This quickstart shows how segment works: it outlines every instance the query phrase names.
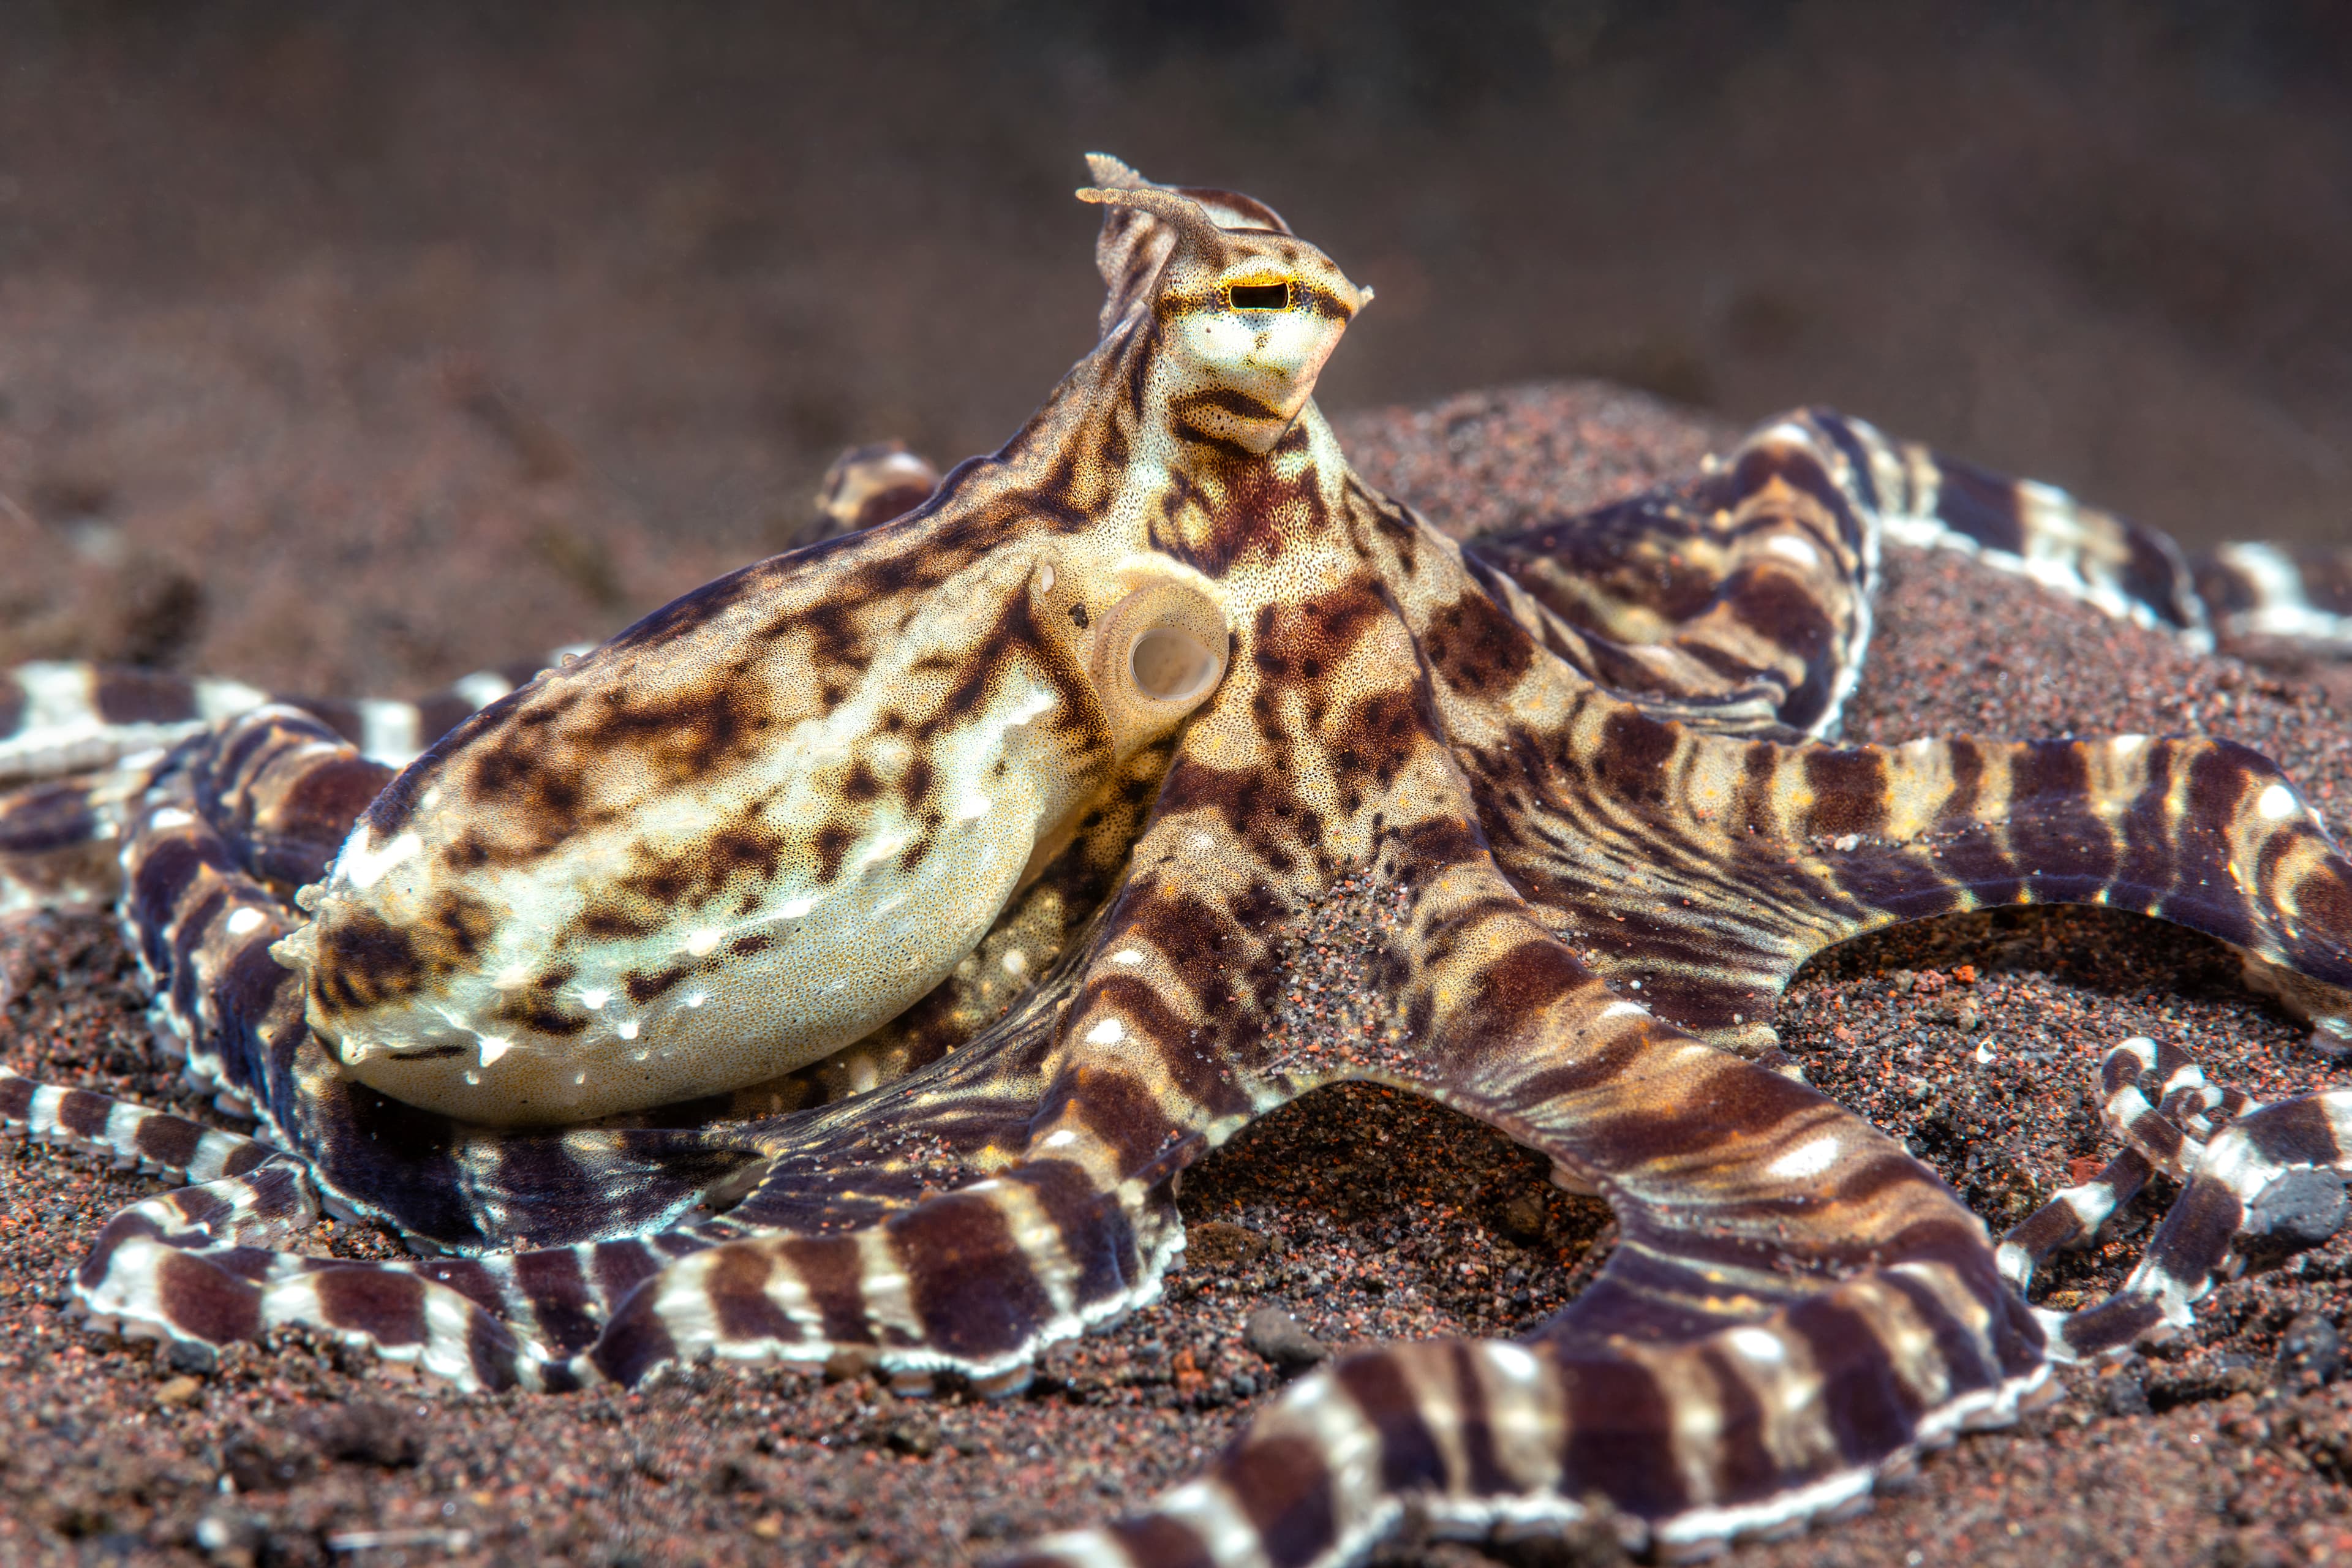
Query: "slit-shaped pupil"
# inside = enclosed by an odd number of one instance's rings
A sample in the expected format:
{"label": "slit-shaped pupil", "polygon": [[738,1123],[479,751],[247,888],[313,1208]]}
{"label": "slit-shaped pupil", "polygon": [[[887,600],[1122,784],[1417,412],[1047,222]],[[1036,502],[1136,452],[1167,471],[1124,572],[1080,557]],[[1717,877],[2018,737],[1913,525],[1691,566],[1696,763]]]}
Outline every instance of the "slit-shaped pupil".
{"label": "slit-shaped pupil", "polygon": [[1229,291],[1233,309],[1245,310],[1282,310],[1290,308],[1290,286],[1287,280],[1264,284],[1234,284]]}

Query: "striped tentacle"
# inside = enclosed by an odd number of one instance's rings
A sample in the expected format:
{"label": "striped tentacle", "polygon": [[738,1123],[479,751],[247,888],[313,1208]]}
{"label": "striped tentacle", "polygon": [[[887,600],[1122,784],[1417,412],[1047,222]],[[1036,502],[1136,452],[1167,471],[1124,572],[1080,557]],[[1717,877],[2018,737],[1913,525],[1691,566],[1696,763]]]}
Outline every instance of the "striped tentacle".
{"label": "striped tentacle", "polygon": [[273,694],[242,682],[79,662],[35,662],[0,674],[0,786],[98,771],[191,738],[215,723],[276,703],[307,713],[374,761],[402,766],[474,712],[586,648],[575,646],[468,675],[415,701],[378,699],[345,700]]}
{"label": "striped tentacle", "polygon": [[255,1141],[85,1091],[40,1087],[12,1074],[0,1074],[0,1118],[40,1139],[71,1144],[196,1184],[133,1204],[107,1222],[74,1274],[75,1300],[92,1327],[134,1339],[152,1338],[215,1350],[282,1326],[303,1324],[370,1347],[393,1364],[412,1365],[468,1386],[562,1386],[571,1375],[540,1347],[552,1344],[559,1357],[589,1340],[615,1302],[671,1258],[705,1243],[681,1234],[478,1259],[354,1264],[278,1250],[312,1226],[321,1212],[304,1166]]}
{"label": "striped tentacle", "polygon": [[561,1362],[587,1346],[628,1294],[675,1259],[710,1245],[715,1237],[684,1231],[474,1258],[353,1263],[278,1251],[313,1226],[321,1211],[305,1166],[257,1141],[87,1090],[47,1087],[0,1068],[0,1126],[193,1184],[133,1204],[110,1219],[74,1273],[75,1298],[93,1326],[131,1338],[156,1338],[215,1349],[289,1323],[316,1327],[468,1386],[559,1385],[575,1374],[541,1362]]}
{"label": "striped tentacle", "polygon": [[64,661],[38,661],[0,673],[0,785],[93,772],[112,766],[136,753],[161,750],[189,737],[212,721],[264,704],[268,695],[241,682],[192,678],[162,671]]}
{"label": "striped tentacle", "polygon": [[1524,1342],[1456,1342],[1370,1350],[1302,1381],[1251,1426],[1205,1477],[1108,1529],[1040,1542],[1023,1564],[1334,1564],[1350,1561],[1408,1512],[1446,1533],[1575,1521],[1599,1493],[1626,1531],[1673,1554],[1706,1550],[1735,1535],[1788,1528],[1864,1498],[1879,1470],[1965,1426],[2004,1421],[2045,1375],[2035,1323],[2000,1282],[1981,1226],[1928,1171],[1858,1118],[1804,1086],[1696,1041],[1604,985],[1541,929],[1472,838],[1422,830],[1382,869],[1417,889],[1406,952],[1427,955],[1406,978],[1402,1007],[1416,1023],[1418,1061],[1387,1061],[1377,1075],[1436,1096],[1551,1155],[1574,1184],[1599,1192],[1618,1214],[1622,1239],[1597,1282]]}
{"label": "striped tentacle", "polygon": [[717,1226],[472,1258],[354,1263],[278,1251],[314,1224],[321,1211],[305,1166],[254,1140],[89,1091],[44,1086],[0,1068],[0,1126],[194,1184],[133,1204],[109,1220],[74,1274],[75,1298],[95,1328],[215,1349],[291,1323],[318,1328],[469,1387],[560,1386],[583,1375],[558,1364],[586,1347],[629,1294],[672,1262],[732,1233]]}
{"label": "striped tentacle", "polygon": [[326,1331],[466,1387],[561,1390],[607,1382],[626,1385],[698,1358],[874,1368],[910,1392],[950,1372],[992,1393],[1019,1387],[1036,1349],[1150,1300],[1181,1240],[1165,1184],[1101,1183],[1096,1164],[1054,1144],[989,1176],[975,1168],[992,1149],[1017,1148],[1030,1099],[992,1118],[975,1111],[1003,1064],[968,1053],[853,1108],[782,1119],[765,1137],[775,1159],[740,1204],[710,1220],[645,1237],[474,1258],[362,1265],[295,1258],[233,1258],[203,1289],[209,1316],[259,1330],[294,1321]]}
{"label": "striped tentacle", "polygon": [[47,1086],[0,1067],[0,1129],[22,1131],[31,1142],[56,1144],[108,1158],[117,1168],[138,1170],[192,1184],[245,1175],[278,1155],[256,1140],[89,1090]]}
{"label": "striped tentacle", "polygon": [[2048,485],[2001,477],[1824,408],[1807,408],[1764,424],[1703,478],[1600,510],[1473,542],[1464,556],[1491,594],[1557,656],[1656,715],[1726,733],[1769,733],[1775,723],[1810,737],[1833,736],[1867,650],[1881,542],[1958,551],[2134,623],[2169,632],[2200,651],[2214,646],[2210,602],[2229,634],[2352,647],[2352,557],[2316,551],[2298,558],[2267,546],[2230,546],[2195,569],[2166,535],[2095,509]]}
{"label": "striped tentacle", "polygon": [[45,1086],[0,1068],[0,1127],[109,1158],[119,1167],[148,1170],[193,1184],[136,1203],[111,1217],[74,1274],[75,1298],[96,1326],[125,1334],[215,1344],[226,1341],[215,1278],[225,1269],[250,1272],[319,1218],[319,1205],[302,1165],[258,1142],[88,1090]]}
{"label": "striped tentacle", "polygon": [[148,773],[120,821],[122,891],[117,914],[149,988],[156,1038],[184,1055],[190,1078],[217,1088],[226,1105],[258,1118],[275,1142],[296,1151],[308,1146],[299,1110],[301,1079],[331,1069],[302,1024],[301,983],[269,956],[270,945],[302,922],[291,901],[294,888],[320,874],[353,816],[389,775],[305,713],[267,706],[235,717],[184,743]]}
{"label": "striped tentacle", "polygon": [[[2103,1117],[2127,1147],[2091,1181],[2062,1191],[2004,1237],[2000,1251],[2003,1276],[2022,1294],[2038,1265],[2061,1247],[2085,1243],[2158,1170],[2187,1182],[2131,1277],[2107,1300],[2069,1314],[2038,1310],[2056,1359],[2074,1360],[2123,1352],[2149,1332],[2185,1327],[2194,1320],[2190,1310],[2239,1248],[2292,1250],[2317,1244],[2336,1228],[2345,1212],[2342,1173],[2352,1167],[2352,1092],[2332,1091],[2267,1104],[2210,1084],[2180,1048],[2137,1037],[2112,1048],[2102,1065]],[[2160,1099],[2152,1105],[2138,1087],[2144,1079],[2157,1081]]]}
{"label": "striped tentacle", "polygon": [[149,758],[137,766],[125,766],[0,792],[0,916],[39,909],[86,908],[103,905],[115,896],[121,882],[121,838],[130,806],[147,785]]}
{"label": "striped tentacle", "polygon": [[[777,1119],[756,1134],[769,1160],[742,1200],[710,1219],[646,1237],[461,1259],[362,1264],[244,1251],[174,1262],[173,1298],[141,1279],[112,1294],[160,1301],[179,1337],[205,1338],[190,1322],[227,1323],[243,1335],[293,1322],[312,1326],[465,1387],[565,1389],[603,1382],[633,1385],[663,1368],[701,1358],[876,1368],[909,1391],[950,1372],[993,1393],[1018,1387],[1036,1350],[1151,1300],[1181,1240],[1165,1179],[1110,1174],[1101,1148],[1031,1133],[1056,1009],[1047,1002],[1017,1013],[1007,1052],[965,1051],[857,1103]],[[1158,1154],[1171,1140],[1156,1135],[1144,1141]]]}
{"label": "striped tentacle", "polygon": [[2011,479],[1914,443],[1895,441],[1862,421],[1816,408],[1804,416],[1852,455],[1864,506],[1877,515],[1887,542],[1916,547],[1958,551],[1997,570],[2021,575],[2118,618],[2170,633],[2199,652],[2213,647],[2213,629],[2189,563],[2169,536],[2085,504],[2049,484]]}
{"label": "striped tentacle", "polygon": [[2247,1251],[2288,1252],[2317,1245],[2340,1226],[2346,1212],[2344,1174],[2352,1171],[2352,1091],[2332,1090],[2278,1101],[2248,1110],[2212,1137],[2130,1277],[2109,1300],[2067,1315],[2040,1310],[2055,1360],[2080,1360],[2122,1352],[2153,1331],[2183,1329],[2194,1321],[2192,1305],[2206,1293],[2215,1277]]}
{"label": "striped tentacle", "polygon": [[[1578,973],[1528,922],[1507,946],[1489,936],[1486,1007],[1463,1010],[1448,1057],[1458,1099],[1553,1159],[1608,1199],[1620,1219],[1621,1246],[1592,1287],[1531,1338],[1559,1367],[1555,1444],[1564,1500],[1597,1487],[1667,1552],[1703,1550],[1732,1535],[1778,1530],[1862,1498],[1878,1470],[1964,1426],[2003,1421],[2043,1377],[2037,1334],[1999,1280],[1981,1226],[1933,1174],[1873,1127],[1801,1084],[1696,1043],[1621,993]],[[1472,1466],[1448,1476],[1455,1518],[1466,1527],[1510,1520]]]}
{"label": "striped tentacle", "polygon": [[[1636,1345],[1612,1361],[1573,1367],[1550,1348],[1496,1341],[1446,1341],[1359,1352],[1296,1383],[1260,1414],[1202,1476],[1160,1497],[1148,1510],[1101,1528],[1043,1538],[999,1568],[1322,1568],[1353,1562],[1412,1517],[1433,1533],[1478,1537],[1496,1530],[1560,1528],[1585,1518],[1595,1496],[1607,1507],[1620,1492],[1646,1489],[1635,1468],[1653,1452],[1637,1427],[1593,1417],[1631,1382],[1652,1388],[1654,1355]],[[1610,1463],[1606,1448],[1631,1437],[1626,1463]]]}
{"label": "striped tentacle", "polygon": [[74,1273],[73,1289],[77,1305],[93,1327],[133,1339],[149,1338],[215,1349],[256,1331],[243,1321],[245,1301],[283,1253],[274,1251],[316,1224],[320,1209],[301,1165],[275,1154],[242,1174],[225,1176],[144,1200],[111,1216]]}
{"label": "striped tentacle", "polygon": [[2147,1156],[2129,1147],[2114,1157],[2086,1182],[2062,1189],[2003,1237],[1996,1252],[2002,1279],[2021,1296],[2029,1292],[2035,1270],[2059,1251],[2089,1244],[2113,1215],[2141,1192],[2155,1173]]}
{"label": "striped tentacle", "polygon": [[[121,1310],[121,1301],[144,1298],[141,1267],[128,1263],[134,1247],[167,1247],[186,1255],[237,1255],[255,1259],[280,1256],[273,1252],[317,1223],[321,1211],[301,1165],[282,1155],[262,1149],[260,1159],[243,1169],[141,1201],[111,1216],[75,1274],[76,1291],[87,1310],[104,1317]],[[159,1332],[170,1325],[160,1315],[152,1323]]]}
{"label": "striped tentacle", "polygon": [[[207,1217],[213,1206],[244,1194],[217,1193],[215,1184],[163,1195],[114,1217],[76,1275],[76,1295],[95,1325],[131,1338],[153,1338],[215,1351],[288,1327],[310,1328],[371,1350],[388,1364],[421,1371],[467,1388],[564,1386],[560,1370],[551,1379],[544,1356],[469,1296],[395,1264],[342,1262],[270,1249],[284,1235],[264,1232],[243,1245],[237,1229],[220,1239],[200,1223],[176,1233],[148,1229],[188,1206]],[[314,1205],[276,1229],[288,1234],[317,1217]],[[269,1166],[267,1175],[283,1172],[299,1184],[296,1166]]]}
{"label": "striped tentacle", "polygon": [[467,1390],[514,1388],[562,1392],[603,1380],[588,1351],[611,1321],[679,1260],[710,1247],[714,1238],[689,1227],[614,1241],[457,1259],[352,1261],[275,1250],[318,1215],[296,1164],[280,1160],[242,1182],[218,1182],[152,1198],[110,1220],[76,1276],[76,1295],[96,1325],[132,1337],[152,1337],[215,1350],[289,1326],[314,1330],[373,1352],[390,1368],[419,1372]]}
{"label": "striped tentacle", "polygon": [[[950,1372],[992,1394],[1021,1387],[1036,1350],[1152,1300],[1181,1238],[1167,1193],[1127,1182],[1102,1194],[1082,1163],[1051,1156],[891,1210],[879,1223],[810,1234],[772,1234],[766,1215],[734,1215],[642,1237],[473,1258],[354,1263],[232,1246],[194,1248],[136,1233],[94,1250],[80,1293],[93,1313],[129,1331],[215,1345],[296,1324],[320,1331],[465,1388],[563,1391],[604,1382],[631,1386],[659,1371],[702,1357],[878,1370],[908,1393]],[[849,1181],[829,1166],[850,1211],[878,1181]],[[205,1200],[209,1188],[150,1200],[145,1208]]]}
{"label": "striped tentacle", "polygon": [[[1556,1532],[1602,1511],[1626,1545],[1676,1562],[1713,1555],[1733,1538],[1772,1539],[1867,1508],[1873,1480],[1916,1449],[1941,1446],[1960,1431],[2008,1424],[2041,1384],[2033,1374],[2001,1379],[1970,1353],[1951,1363],[1916,1347],[1967,1323],[1977,1309],[1902,1276],[1839,1289],[1764,1325],[1731,1328],[1698,1343],[1660,1347],[1632,1341],[1588,1352],[1544,1342],[1445,1341],[1360,1352],[1292,1385],[1199,1479],[1163,1496],[1148,1510],[1100,1529],[1044,1538],[1002,1568],[1338,1568],[1413,1520],[1431,1534],[1471,1539]],[[1856,1332],[1913,1347],[1901,1373],[1869,1366]],[[1877,1445],[1895,1432],[1906,1440],[1891,1450]]]}
{"label": "striped tentacle", "polygon": [[1894,922],[2008,904],[2090,902],[2154,915],[2213,935],[2287,973],[2324,1027],[2346,1016],[2352,977],[2352,872],[2297,792],[2265,758],[2231,742],[2137,737],[2014,743],[1958,740],[1841,750],[1735,741],[1662,723],[1586,689],[1528,703],[1521,723],[1493,724],[1463,752],[1497,858],[1569,940],[1664,1015],[1723,1044],[1759,1048],[1773,1001],[1803,960],[1828,945]]}
{"label": "striped tentacle", "polygon": [[1834,733],[1866,654],[1878,568],[1878,520],[1863,502],[1869,477],[1822,418],[1802,413],[1759,428],[1720,467],[1689,486],[1661,489],[1589,514],[1476,541],[1464,549],[1464,560],[1486,590],[1555,655],[1654,714],[1724,732],[1789,731],[1815,736]]}
{"label": "striped tentacle", "polygon": [[[2102,1064],[2103,1119],[2126,1147],[2147,1160],[2153,1169],[2179,1180],[2186,1180],[2204,1159],[2205,1141],[2219,1125],[2263,1107],[2241,1091],[2215,1087],[2180,1047],[2137,1037],[2111,1048]],[[2139,1088],[2143,1079],[2158,1082],[2158,1101],[2151,1104]]]}
{"label": "striped tentacle", "polygon": [[[2158,1172],[2183,1180],[2205,1152],[2203,1142],[2220,1122],[2262,1107],[2242,1093],[2209,1085],[2201,1070],[2179,1047],[2137,1036],[2111,1048],[2101,1064],[2102,1118],[2126,1147],[2087,1182],[2063,1189],[2002,1238],[1998,1254],[2003,1277],[2021,1294],[2029,1290],[2034,1270],[2055,1251],[2089,1243],[2116,1212],[2131,1201]],[[2142,1079],[2152,1076],[2158,1081],[2159,1100],[2152,1105],[2139,1089]]]}
{"label": "striped tentacle", "polygon": [[[1541,656],[1535,635],[1492,594],[1481,591],[1429,613],[1416,640],[1433,660],[1443,722],[1498,859],[1557,932],[1664,1016],[1718,1043],[1753,1051],[1770,1042],[1770,1005],[1799,964],[1823,947],[1889,923],[2003,904],[2063,901],[2108,904],[2189,924],[2295,978],[2283,984],[2322,1028],[2352,1026],[2352,874],[2300,795],[2266,759],[2233,743],[2136,736],[2010,744],[1963,739],[1843,750],[1724,736],[1658,719]],[[1960,484],[1940,490],[1927,455],[1892,446],[1855,423],[1817,414],[1802,428],[1846,457],[1841,474],[1872,511],[1926,508],[1940,494],[1956,518]],[[2109,586],[2160,605],[2156,586],[2110,561]],[[1794,435],[1772,451],[1799,450]]]}
{"label": "striped tentacle", "polygon": [[[722,1227],[706,1224],[597,1242],[463,1258],[382,1264],[462,1294],[478,1310],[501,1321],[520,1342],[538,1347],[542,1358],[569,1360],[587,1349],[639,1288],[675,1262],[726,1239]],[[495,1367],[476,1367],[471,1380],[475,1385],[494,1385],[499,1379]]]}
{"label": "striped tentacle", "polygon": [[2352,552],[2339,547],[2294,548],[2263,543],[2234,543],[2222,546],[2195,562],[2195,582],[2212,615],[2217,634],[2226,646],[2284,643],[2330,658],[2352,657]]}
{"label": "striped tentacle", "polygon": [[672,1266],[630,1298],[583,1358],[604,1376],[622,1384],[698,1357],[875,1369],[902,1392],[926,1391],[939,1374],[952,1374],[992,1394],[1024,1386],[1036,1352],[1152,1301],[1182,1239],[1165,1190],[1108,1177],[1083,1160],[1028,1159],[1009,1171],[899,1209],[879,1223],[836,1234],[757,1234],[717,1246]]}

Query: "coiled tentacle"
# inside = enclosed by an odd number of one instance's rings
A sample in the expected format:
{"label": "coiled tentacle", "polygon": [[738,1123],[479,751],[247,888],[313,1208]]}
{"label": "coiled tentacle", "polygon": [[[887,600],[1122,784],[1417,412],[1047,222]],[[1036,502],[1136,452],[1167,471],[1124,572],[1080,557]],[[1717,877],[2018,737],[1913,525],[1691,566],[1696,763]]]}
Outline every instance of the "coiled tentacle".
{"label": "coiled tentacle", "polygon": [[[2287,1251],[2315,1245],[2337,1228],[2346,1215],[2343,1176],[2352,1171],[2352,1091],[2326,1091],[2267,1104],[2207,1083],[2201,1071],[2179,1048],[2138,1037],[2110,1050],[2101,1068],[2105,1120],[2127,1147],[2089,1182],[2062,1191],[2004,1237],[2000,1251],[2003,1275],[2022,1294],[2035,1267],[2061,1247],[2084,1244],[2158,1170],[2185,1183],[2126,1283],[2104,1301],[2067,1313],[2039,1310],[2055,1359],[2071,1361],[2119,1352],[2153,1330],[2184,1328],[2193,1321],[2192,1307],[2238,1252],[2255,1249]],[[2137,1088],[2143,1076],[2158,1080],[2161,1100],[2152,1106]]]}

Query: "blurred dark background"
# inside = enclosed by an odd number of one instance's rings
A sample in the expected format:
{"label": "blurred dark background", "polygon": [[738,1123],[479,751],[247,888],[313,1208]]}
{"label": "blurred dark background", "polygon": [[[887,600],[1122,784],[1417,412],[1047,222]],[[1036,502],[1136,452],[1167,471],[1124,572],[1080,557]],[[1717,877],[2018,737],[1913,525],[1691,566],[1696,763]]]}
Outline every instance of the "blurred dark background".
{"label": "blurred dark background", "polygon": [[[1544,376],[1603,375],[1738,420],[1822,400],[1999,467],[2058,481],[2184,536],[2352,537],[2352,8],[2336,1],[2086,0],[2083,5],[1501,0],[1486,5],[1258,0],[832,5],[134,4],[0,3],[0,585],[19,563],[16,603],[0,587],[0,652],[74,651],[32,589],[42,552],[120,571],[125,541],[179,558],[212,610],[209,653],[275,668],[302,639],[240,655],[212,577],[267,570],[275,538],[394,518],[458,547],[496,532],[433,468],[488,430],[534,479],[562,479],[666,542],[640,556],[588,526],[528,534],[586,603],[614,610],[788,538],[825,462],[842,445],[894,434],[942,460],[996,445],[1091,339],[1093,213],[1070,199],[1087,148],[1117,151],[1156,179],[1235,185],[1270,201],[1379,297],[1328,370],[1322,401],[1337,411]],[[380,652],[419,669],[466,650],[406,646],[394,624]]]}

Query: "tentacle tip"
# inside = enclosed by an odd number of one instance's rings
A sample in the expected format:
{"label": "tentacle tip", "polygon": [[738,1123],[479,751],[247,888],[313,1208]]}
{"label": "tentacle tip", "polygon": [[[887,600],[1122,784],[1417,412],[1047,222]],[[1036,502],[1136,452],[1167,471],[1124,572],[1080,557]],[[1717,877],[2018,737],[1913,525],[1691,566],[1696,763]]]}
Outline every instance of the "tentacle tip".
{"label": "tentacle tip", "polygon": [[[1031,1540],[1015,1556],[993,1561],[991,1568],[1068,1568],[1072,1565],[1106,1562],[1107,1542],[1097,1531],[1068,1531]],[[1117,1561],[1125,1557],[1123,1552],[1108,1560]]]}
{"label": "tentacle tip", "polygon": [[1034,1367],[1025,1363],[996,1373],[971,1378],[971,1384],[973,1392],[984,1398],[993,1400],[1012,1397],[1025,1392],[1034,1379]]}
{"label": "tentacle tip", "polygon": [[2340,1065],[2352,1060],[2352,1018],[2329,1017],[2315,1021],[2305,1041],[2306,1047],[2330,1065]]}
{"label": "tentacle tip", "polygon": [[2076,1364],[2082,1357],[2068,1338],[2066,1331],[2072,1313],[2042,1307],[2031,1307],[2030,1310],[2043,1337],[2045,1360],[2053,1365]]}
{"label": "tentacle tip", "polygon": [[1995,1260],[1997,1271],[2005,1283],[2021,1296],[2026,1294],[2032,1283],[2035,1260],[2026,1249],[2013,1242],[2004,1241],[1997,1247]]}
{"label": "tentacle tip", "polygon": [[2060,1403],[2066,1397],[2067,1391],[2064,1384],[2045,1367],[2042,1374],[2021,1389],[2016,1399],[2016,1408],[2021,1414],[2044,1409]]}

